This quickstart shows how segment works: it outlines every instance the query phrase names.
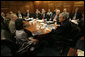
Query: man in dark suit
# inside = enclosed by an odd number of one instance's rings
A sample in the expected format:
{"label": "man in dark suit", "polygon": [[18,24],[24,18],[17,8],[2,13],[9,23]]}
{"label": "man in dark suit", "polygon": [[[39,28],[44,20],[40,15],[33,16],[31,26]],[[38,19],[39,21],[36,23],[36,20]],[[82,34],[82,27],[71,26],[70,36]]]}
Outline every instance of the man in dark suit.
{"label": "man in dark suit", "polygon": [[47,21],[51,20],[52,18],[52,11],[51,13],[50,9],[48,9],[47,16]]}
{"label": "man in dark suit", "polygon": [[30,13],[28,9],[25,14],[26,19],[27,18],[31,18],[34,17],[34,14]]}
{"label": "man in dark suit", "polygon": [[5,15],[4,12],[1,12],[1,16],[4,20],[5,19]]}
{"label": "man in dark suit", "polygon": [[9,30],[8,25],[11,19],[10,16],[11,18],[11,14],[9,13],[7,13],[5,19],[1,18],[3,17],[0,18],[4,20],[1,21],[3,21],[3,25],[4,29]]}
{"label": "man in dark suit", "polygon": [[2,11],[1,13],[1,23],[3,23],[5,18],[5,15]]}
{"label": "man in dark suit", "polygon": [[36,10],[36,13],[34,14],[34,18],[42,19],[42,17],[40,12],[37,8]]}
{"label": "man in dark suit", "polygon": [[46,19],[47,17],[46,12],[43,8],[41,14],[42,19]]}
{"label": "man in dark suit", "polygon": [[18,11],[17,15],[19,19],[22,19],[23,17],[23,13],[20,12],[22,11]]}
{"label": "man in dark suit", "polygon": [[[67,16],[65,14],[61,13],[59,16],[59,18],[60,26],[55,29],[56,30],[53,30],[49,33],[42,36],[42,39],[49,39],[46,41],[48,41],[50,45],[51,43],[51,47],[54,43],[54,47],[57,42],[58,41],[67,41],[67,39],[73,39],[78,38],[75,36],[78,36],[79,32],[79,30],[78,30],[76,25],[71,22],[67,19],[66,20]],[[49,41],[50,39],[50,43]],[[74,25],[75,25],[75,26],[74,27]]]}
{"label": "man in dark suit", "polygon": [[57,13],[55,12],[59,9],[56,8],[53,13],[53,15]]}
{"label": "man in dark suit", "polygon": [[70,14],[70,18],[76,20],[80,20],[82,16],[81,15],[81,14],[78,10],[80,9],[76,8],[74,13],[72,13]]}

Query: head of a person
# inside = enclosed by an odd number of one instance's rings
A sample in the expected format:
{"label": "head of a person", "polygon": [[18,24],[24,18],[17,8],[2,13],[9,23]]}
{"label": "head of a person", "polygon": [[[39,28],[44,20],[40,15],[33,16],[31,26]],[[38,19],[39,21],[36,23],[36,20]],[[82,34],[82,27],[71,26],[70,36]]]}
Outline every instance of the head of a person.
{"label": "head of a person", "polygon": [[42,13],[45,13],[45,9],[42,9]]}
{"label": "head of a person", "polygon": [[20,30],[23,29],[23,20],[21,19],[17,19],[15,22],[15,26],[16,30]]}
{"label": "head of a person", "polygon": [[39,13],[39,11],[40,10],[36,9],[36,13]]}
{"label": "head of a person", "polygon": [[1,16],[4,16],[5,18],[5,13],[3,12],[1,12]]}
{"label": "head of a person", "polygon": [[48,9],[48,12],[50,12],[50,9]]}
{"label": "head of a person", "polygon": [[56,15],[59,15],[60,14],[60,10],[57,10],[56,13]]}
{"label": "head of a person", "polygon": [[16,14],[11,14],[11,20],[16,21],[17,17],[18,18]]}
{"label": "head of a person", "polygon": [[39,11],[37,8],[36,11]]}
{"label": "head of a person", "polygon": [[75,11],[76,12],[80,9],[78,8],[76,8]]}
{"label": "head of a person", "polygon": [[67,18],[66,14],[62,13],[60,13],[59,16],[59,22],[62,22],[67,19]]}
{"label": "head of a person", "polygon": [[27,13],[29,13],[29,10],[27,10]]}
{"label": "head of a person", "polygon": [[67,10],[68,9],[64,8],[63,12],[67,12]]}
{"label": "head of a person", "polygon": [[58,10],[57,7],[54,11],[56,12]]}
{"label": "head of a person", "polygon": [[13,14],[13,11],[10,11],[10,14]]}
{"label": "head of a person", "polygon": [[20,9],[18,12],[19,13],[21,13]]}
{"label": "head of a person", "polygon": [[7,13],[6,16],[7,19],[11,19],[11,13]]}
{"label": "head of a person", "polygon": [[44,11],[44,9],[41,10]]}

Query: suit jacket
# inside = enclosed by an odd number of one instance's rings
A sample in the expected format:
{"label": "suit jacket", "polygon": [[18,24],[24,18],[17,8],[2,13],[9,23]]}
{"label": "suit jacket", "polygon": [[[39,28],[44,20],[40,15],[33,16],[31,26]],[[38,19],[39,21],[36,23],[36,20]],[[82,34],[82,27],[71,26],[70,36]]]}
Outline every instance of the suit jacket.
{"label": "suit jacket", "polygon": [[49,16],[47,12],[47,19],[49,22],[49,19],[52,19],[52,11],[50,15]]}
{"label": "suit jacket", "polygon": [[78,26],[71,22],[67,20],[64,21],[60,23],[60,27],[59,27],[56,29],[51,31],[50,33],[43,35],[43,38],[50,38],[48,39],[52,38],[51,39],[53,38],[55,42],[55,40],[60,40],[60,41],[69,39],[73,39],[78,38],[75,36],[78,36],[79,32],[79,30],[77,28]]}
{"label": "suit jacket", "polygon": [[[54,19],[56,15],[55,13],[52,17],[52,19]],[[58,22],[59,16],[58,14],[56,19]]]}
{"label": "suit jacket", "polygon": [[[33,17],[33,13],[29,13],[29,18]],[[25,13],[24,16],[27,17],[27,13]]]}
{"label": "suit jacket", "polygon": [[68,12],[64,12],[62,13],[66,14],[68,20],[69,16],[69,13]]}
{"label": "suit jacket", "polygon": [[[68,20],[66,20],[60,23],[60,27],[59,27],[54,31],[55,35],[58,35],[55,37],[60,36],[61,36],[66,39],[73,39],[77,38],[77,35],[78,37],[80,33],[79,28],[76,24],[73,23]],[[61,37],[61,39],[62,39],[62,38]]]}
{"label": "suit jacket", "polygon": [[[47,14],[45,12],[45,16],[44,19],[48,18],[47,17]],[[43,18],[43,14],[41,14],[42,20]]]}
{"label": "suit jacket", "polygon": [[[22,18],[25,16],[23,15],[25,14],[21,13]],[[18,13],[15,14],[19,17]]]}
{"label": "suit jacket", "polygon": [[35,18],[43,19],[42,18],[42,17],[40,13],[36,14],[35,12],[34,17]]}
{"label": "suit jacket", "polygon": [[5,22],[4,21],[4,19],[1,15],[1,23]]}
{"label": "suit jacket", "polygon": [[[76,15],[76,19],[79,19],[80,20],[82,16],[80,12],[77,12]],[[73,18],[75,14],[76,13],[72,13],[71,12],[70,17],[72,20]]]}
{"label": "suit jacket", "polygon": [[56,11],[54,11],[53,14],[54,16],[56,13]]}

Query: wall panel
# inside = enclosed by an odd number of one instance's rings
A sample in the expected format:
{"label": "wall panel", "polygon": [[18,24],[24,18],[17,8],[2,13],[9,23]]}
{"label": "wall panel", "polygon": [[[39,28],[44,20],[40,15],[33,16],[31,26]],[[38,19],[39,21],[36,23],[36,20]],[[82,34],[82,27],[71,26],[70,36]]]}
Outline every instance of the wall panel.
{"label": "wall panel", "polygon": [[28,8],[32,14],[33,13],[35,12],[35,9],[39,9],[41,12],[42,7],[43,8],[47,11],[49,10],[47,9],[51,9],[51,11],[55,11],[53,10],[57,8],[60,9],[62,12],[63,10],[63,8],[67,8],[68,12],[70,12],[74,11],[74,9],[78,7],[78,9],[79,7],[81,12],[84,11],[84,1],[1,1],[1,11],[7,12],[13,10],[11,11],[18,12],[16,11],[20,10],[25,13]]}

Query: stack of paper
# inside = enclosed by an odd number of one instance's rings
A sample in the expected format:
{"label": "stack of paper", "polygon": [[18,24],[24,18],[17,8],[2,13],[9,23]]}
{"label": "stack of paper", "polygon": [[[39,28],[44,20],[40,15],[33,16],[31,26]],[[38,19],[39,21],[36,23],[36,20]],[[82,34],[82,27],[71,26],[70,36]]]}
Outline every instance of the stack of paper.
{"label": "stack of paper", "polygon": [[84,51],[78,49],[77,52],[78,56],[84,56]]}

